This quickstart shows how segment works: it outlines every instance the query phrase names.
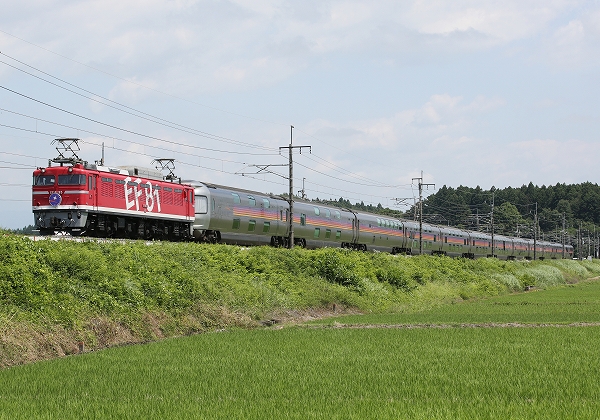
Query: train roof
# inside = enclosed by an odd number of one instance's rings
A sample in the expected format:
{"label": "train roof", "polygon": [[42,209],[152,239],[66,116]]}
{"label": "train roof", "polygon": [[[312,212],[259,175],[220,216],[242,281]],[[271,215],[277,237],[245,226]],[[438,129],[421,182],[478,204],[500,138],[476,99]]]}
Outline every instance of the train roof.
{"label": "train roof", "polygon": [[194,186],[205,186],[208,188],[225,190],[238,192],[248,194],[271,197],[287,201],[287,199],[281,196],[271,193],[267,193],[235,187],[219,185],[219,184],[210,183],[194,180],[182,180],[182,183],[188,184]]}

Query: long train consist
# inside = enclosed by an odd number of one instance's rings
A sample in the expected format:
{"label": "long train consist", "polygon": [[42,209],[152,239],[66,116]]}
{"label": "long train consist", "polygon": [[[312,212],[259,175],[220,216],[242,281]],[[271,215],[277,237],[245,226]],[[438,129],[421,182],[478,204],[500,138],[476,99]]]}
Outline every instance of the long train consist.
{"label": "long train consist", "polygon": [[[112,168],[70,159],[54,159],[59,165],[39,168],[33,172],[32,201],[35,225],[41,234],[53,234],[58,231],[78,235],[105,237],[184,240],[250,245],[286,246],[289,226],[289,204],[284,197],[194,181],[164,181],[160,171],[133,167]],[[336,247],[397,253],[415,254],[421,251],[426,254],[471,258],[496,256],[501,259],[550,259],[573,258],[573,246],[537,240],[534,247],[534,240],[497,235],[491,236],[484,233],[423,223],[421,233],[417,222],[350,210],[295,199],[293,218],[295,245],[309,248]]]}

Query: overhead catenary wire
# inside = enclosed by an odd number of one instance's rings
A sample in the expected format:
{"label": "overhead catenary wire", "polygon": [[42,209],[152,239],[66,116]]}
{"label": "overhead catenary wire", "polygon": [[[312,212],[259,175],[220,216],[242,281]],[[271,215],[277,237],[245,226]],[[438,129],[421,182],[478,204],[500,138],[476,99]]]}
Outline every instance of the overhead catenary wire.
{"label": "overhead catenary wire", "polygon": [[[298,165],[303,167],[308,170],[328,177],[329,178],[334,179],[345,182],[352,183],[355,185],[358,185],[372,187],[378,186],[380,185],[376,185],[358,182],[357,181],[345,179],[333,176],[317,170],[313,168],[311,168],[298,162],[297,163]],[[385,187],[389,188],[392,186],[387,186]]]}
{"label": "overhead catenary wire", "polygon": [[[137,117],[191,134],[198,135],[211,139],[254,148],[266,150],[272,150],[274,149],[259,146],[230,139],[208,133],[182,125],[148,114],[102,96],[52,75],[4,53],[0,52],[0,54],[34,70],[75,88],[95,96],[90,97],[74,91],[65,87],[47,80],[3,61],[0,62],[22,72],[58,87],[85,98]],[[316,156],[319,159],[326,162],[327,166],[332,166],[337,168],[353,177],[371,181],[374,187],[378,182],[353,173]],[[97,98],[102,98],[103,100],[119,106],[117,107],[98,100]],[[390,186],[380,183],[382,187],[396,188],[399,186]],[[301,130],[299,130],[311,137],[320,140],[315,137]],[[125,110],[120,108],[119,107],[125,108]],[[129,110],[134,112],[126,111]]]}
{"label": "overhead catenary wire", "polygon": [[[325,166],[326,166],[338,173],[346,174],[354,178],[361,179],[365,181],[373,182],[367,186],[386,188],[395,188],[408,187],[411,185],[409,184],[391,185],[378,182],[378,181],[367,178],[360,175],[344,169],[314,154],[303,156],[307,159],[317,163],[317,162],[313,157],[323,162]],[[354,181],[347,181],[350,182],[356,182]]]}
{"label": "overhead catenary wire", "polygon": [[[73,129],[107,139],[120,141],[145,147],[166,151],[172,153],[181,153],[180,151],[164,148],[159,146],[151,145],[134,141],[106,135],[94,132],[49,121],[36,118],[37,120],[71,129]],[[244,162],[236,161],[225,159],[212,157],[204,155],[198,155],[185,152],[186,156],[190,156],[230,163],[241,164],[247,164]],[[53,136],[61,136],[56,134],[43,133],[37,130],[36,131],[29,129],[1,124],[0,126],[17,130]],[[30,117],[23,114],[15,113],[30,118],[34,118],[36,117]],[[80,140],[85,143],[85,139]]]}
{"label": "overhead catenary wire", "polygon": [[[79,87],[61,79],[51,75],[12,57],[0,52],[3,55],[8,58],[12,59],[21,64],[62,82],[95,96],[97,96],[108,102],[110,102],[139,114],[144,114],[150,117],[148,120],[158,124],[158,121],[163,121],[168,123],[167,127],[177,129],[175,126],[177,126],[194,131],[194,129],[174,123],[164,119],[147,114],[106,98],[104,98],[92,92]],[[368,182],[362,182],[358,183],[354,180],[349,181],[339,177],[333,177],[326,173],[319,171],[316,172],[329,178],[352,183],[354,185],[358,185],[371,187],[394,188],[402,188],[402,185],[388,185],[365,177],[346,170],[318,156],[315,157],[326,163],[326,166],[330,167],[339,168],[339,173],[344,173],[353,178],[361,179]],[[33,100],[46,106],[49,106],[60,111],[68,113],[77,117],[82,118],[95,123],[104,125],[108,127],[130,133],[136,135],[140,135],[153,140],[162,141],[166,141],[166,140],[125,129],[80,115],[44,102],[20,93],[9,89],[12,92],[20,95],[28,99]],[[32,76],[66,90],[78,95],[105,105],[110,106],[109,104],[79,93],[71,90],[33,74],[14,66],[10,66],[16,69],[24,72]],[[223,159],[213,158],[206,156],[198,156],[202,158],[205,158],[241,164],[242,162],[228,161]],[[158,146],[152,146],[136,142],[128,141],[133,144],[138,144],[147,147],[152,147],[160,149]],[[172,144],[184,147],[195,147],[176,142],[168,142]],[[223,151],[207,148],[203,148],[206,150],[218,152],[228,153],[231,151]],[[305,134],[322,142],[322,140],[309,134],[302,130],[298,130]],[[95,133],[94,135],[99,135],[108,138],[115,139],[115,137]],[[327,193],[323,191],[313,189],[311,190],[319,193]],[[299,164],[301,166],[307,169],[312,170],[312,169],[305,165]],[[113,107],[117,110],[125,112],[124,110],[117,107]],[[327,188],[332,188],[322,184],[317,185]],[[386,199],[391,199],[388,197],[378,196],[379,198]],[[130,114],[139,117],[139,115],[128,112]],[[238,154],[249,155],[242,152]],[[218,170],[218,171],[227,173],[226,171]],[[340,191],[339,188],[335,188],[336,191]],[[355,191],[344,191],[347,192],[357,192]],[[122,141],[126,141],[128,140],[120,139]],[[207,137],[213,139],[215,137]],[[370,193],[369,196],[374,197]],[[193,132],[188,134],[194,134]]]}
{"label": "overhead catenary wire", "polygon": [[0,154],[2,154],[14,156],[31,158],[38,159],[43,159],[43,158],[36,156],[27,155],[18,153],[4,151],[0,151]]}
{"label": "overhead catenary wire", "polygon": [[[166,150],[172,152],[172,150],[162,148],[158,146],[149,145],[129,140],[112,137],[82,129],[63,125],[59,123],[38,119],[39,120],[65,127],[75,129],[102,137],[151,148],[162,150]],[[11,126],[4,124],[0,124],[0,126],[23,131],[30,132],[51,137],[60,137],[60,135],[55,133],[48,133],[19,127]],[[215,171],[232,175],[239,175],[235,172],[199,165],[186,163],[178,160],[178,163],[184,165],[198,167],[204,169]],[[135,152],[113,146],[105,145],[109,149],[153,157],[156,156],[145,153]],[[205,156],[187,154],[188,156],[201,157],[229,163],[242,164],[246,164],[243,162],[234,161],[214,158],[210,158]],[[96,146],[102,146],[95,141],[87,140],[81,140],[82,143],[92,144]],[[313,191],[319,193],[328,193],[325,191],[317,190],[313,188],[310,188],[306,191]],[[376,197],[382,199],[387,200],[390,198],[386,196],[379,196],[370,194],[371,197]],[[311,183],[324,188],[332,188],[326,185],[313,182]],[[356,192],[337,188],[336,191],[350,193]],[[33,156],[28,156],[37,159],[42,159],[44,158]],[[249,176],[246,173],[245,177],[254,178]],[[25,116],[29,118],[36,118],[29,116]],[[363,196],[362,201],[366,201]]]}
{"label": "overhead catenary wire", "polygon": [[26,164],[19,163],[7,161],[0,160],[0,163],[15,165],[22,166],[29,168],[35,168],[31,166]]}
{"label": "overhead catenary wire", "polygon": [[352,156],[358,157],[364,161],[370,162],[377,165],[378,163],[365,158],[364,156],[357,156],[349,152],[348,151],[333,145],[304,131],[299,128],[298,127],[297,131],[301,132],[311,138],[326,145],[335,149],[345,154]]}
{"label": "overhead catenary wire", "polygon": [[[122,149],[114,146],[109,145],[105,145],[105,147],[111,149],[128,153],[132,153],[138,155],[142,155],[150,157],[155,158],[155,156],[145,153],[137,151],[131,151],[126,149]],[[229,172],[221,170],[215,168],[211,168],[200,165],[188,164],[194,166],[201,168],[225,173],[233,175],[237,175],[233,172]],[[33,130],[5,125],[6,124],[0,124],[0,126],[30,132],[34,132]],[[38,134],[56,138],[61,136],[58,134],[48,133],[37,131],[36,133]],[[101,147],[102,145],[89,140],[80,140],[81,142],[95,145],[96,146]],[[144,147],[155,148],[159,148],[161,147],[148,145],[143,145]],[[228,163],[235,163],[240,164],[243,162],[238,162],[228,161]],[[178,160],[178,163],[182,163],[182,161]],[[126,140],[120,140],[122,141],[129,142]],[[220,160],[219,158],[214,160]]]}
{"label": "overhead catenary wire", "polygon": [[[241,152],[221,150],[202,147],[201,146],[189,145],[148,135],[123,128],[96,120],[61,108],[18,92],[1,85],[0,88],[46,106],[85,120],[117,130],[145,138],[179,146],[222,153],[244,155],[261,155],[259,156],[271,155],[275,156],[278,153],[264,154],[257,154]],[[17,114],[19,113],[3,109],[2,110]],[[33,118],[39,120],[38,118],[28,116],[28,118]]]}
{"label": "overhead catenary wire", "polygon": [[[28,118],[71,129],[77,130],[102,137],[151,148],[173,152],[171,149],[165,149],[159,146],[150,145],[103,134],[75,127],[69,126],[51,121],[35,117],[9,110],[0,107],[0,110],[22,116]],[[0,124],[0,126],[23,131],[55,137],[60,137],[60,134],[52,134],[8,125],[4,124]],[[187,154],[187,155],[230,163],[241,164],[246,164],[243,162],[235,161],[217,158],[212,158],[205,155],[199,155]],[[334,178],[355,184],[358,184],[354,181],[350,181],[335,177]],[[325,188],[330,188],[326,185],[314,183],[314,185],[318,185]],[[111,149],[125,151],[125,149],[120,149],[112,146]],[[218,170],[221,172],[231,174],[235,174],[237,173]],[[390,199],[386,196],[375,196],[384,199]],[[82,140],[83,143],[93,143],[88,140]],[[318,171],[316,171],[329,177],[332,178],[331,176]],[[301,166],[310,169],[305,165],[298,163]],[[323,191],[315,191],[318,192],[327,193]],[[202,167],[206,169],[211,169],[207,167]],[[349,192],[351,191],[343,190],[345,192]],[[336,190],[341,191],[338,187]]]}

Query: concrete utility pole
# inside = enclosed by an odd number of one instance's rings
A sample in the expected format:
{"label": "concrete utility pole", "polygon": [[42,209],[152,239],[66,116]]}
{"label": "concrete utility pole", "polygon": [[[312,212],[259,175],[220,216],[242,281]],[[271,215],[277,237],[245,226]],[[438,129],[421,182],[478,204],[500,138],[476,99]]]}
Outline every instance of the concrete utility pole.
{"label": "concrete utility pole", "polygon": [[289,221],[288,244],[288,248],[292,249],[294,245],[293,218],[293,202],[294,204],[293,195],[293,149],[299,149],[301,154],[303,148],[308,148],[311,153],[311,146],[293,146],[293,130],[295,126],[291,125],[290,136],[290,142],[289,146],[285,147],[279,147],[280,152],[283,149],[288,149],[289,153],[289,196],[288,200],[289,206]]}
{"label": "concrete utility pole", "polygon": [[565,214],[563,211],[562,226],[562,257],[564,260],[565,256],[565,218]]}
{"label": "concrete utility pole", "polygon": [[582,247],[581,240],[581,226],[579,223],[578,230],[577,249],[578,249],[577,254],[578,252],[578,260],[582,260],[581,247]]}
{"label": "concrete utility pole", "polygon": [[534,253],[533,260],[536,260],[537,244],[537,227],[538,223],[537,218],[537,212],[538,204],[536,201],[535,205],[534,224]]}
{"label": "concrete utility pole", "polygon": [[493,219],[494,211],[494,204],[495,192],[492,192],[491,211],[491,216],[490,220],[491,226],[491,232],[492,252],[492,257],[494,257],[495,244],[494,241],[494,223]]}
{"label": "concrete utility pole", "polygon": [[428,183],[428,184],[423,183],[423,171],[421,171],[421,177],[417,178],[412,178],[412,181],[418,180],[419,196],[419,255],[422,255],[423,251],[422,250],[422,231],[423,215],[422,196],[422,192],[423,186],[427,187],[431,186],[435,187],[435,184]]}

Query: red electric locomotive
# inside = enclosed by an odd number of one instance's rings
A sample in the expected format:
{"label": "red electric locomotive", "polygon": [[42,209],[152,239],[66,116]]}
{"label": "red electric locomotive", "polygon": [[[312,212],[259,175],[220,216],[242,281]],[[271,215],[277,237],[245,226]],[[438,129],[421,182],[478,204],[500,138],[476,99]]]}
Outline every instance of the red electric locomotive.
{"label": "red electric locomotive", "polygon": [[[74,149],[77,145],[78,139],[57,139],[59,157],[50,161],[48,167],[35,170],[33,174],[32,201],[35,225],[41,234],[53,234],[61,232],[77,235],[108,237],[183,240],[191,237],[194,218],[194,190],[191,186],[163,180],[162,172],[153,170],[133,167],[129,168],[112,168],[101,165],[87,163],[78,158]],[[64,151],[70,151],[72,156],[64,157]],[[53,162],[59,166],[51,166]]]}

